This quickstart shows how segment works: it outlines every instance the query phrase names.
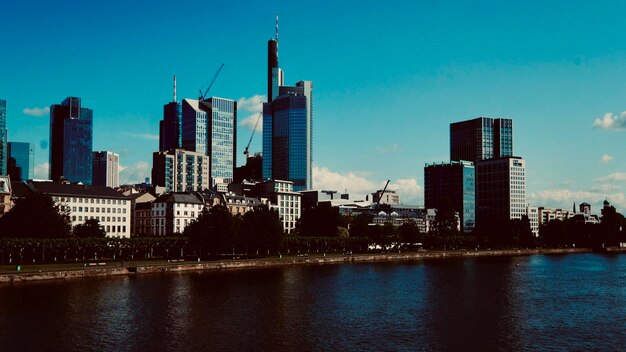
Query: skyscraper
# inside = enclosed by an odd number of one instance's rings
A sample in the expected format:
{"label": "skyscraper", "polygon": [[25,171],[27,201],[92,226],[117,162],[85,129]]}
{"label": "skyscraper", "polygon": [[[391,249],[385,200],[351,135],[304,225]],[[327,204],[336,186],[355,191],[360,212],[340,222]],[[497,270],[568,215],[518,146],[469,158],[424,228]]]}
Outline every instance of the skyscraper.
{"label": "skyscraper", "polygon": [[300,81],[294,86],[283,86],[283,72],[278,66],[278,30],[275,38],[268,41],[268,101],[263,107],[263,179],[276,179],[293,181],[294,192],[312,188],[312,137],[313,105],[313,83],[309,81]]}
{"label": "skyscraper", "polygon": [[474,119],[450,124],[450,159],[457,161],[463,160],[470,161],[475,163],[480,160],[511,156],[513,155],[513,134],[512,119],[506,118],[495,118],[482,117]]}
{"label": "skyscraper", "polygon": [[430,209],[432,208],[441,209],[447,201],[459,215],[462,232],[469,233],[475,228],[475,169],[472,162],[462,161],[453,161],[449,163],[427,164],[424,168],[424,194],[425,208]]}
{"label": "skyscraper", "polygon": [[116,153],[105,151],[94,151],[93,154],[92,177],[92,185],[97,186],[105,186],[114,188],[119,187],[119,155]]}
{"label": "skyscraper", "polygon": [[0,175],[7,175],[7,165],[8,157],[7,144],[8,140],[7,119],[6,100],[0,99]]}
{"label": "skyscraper", "polygon": [[483,160],[476,163],[476,203],[477,221],[480,227],[488,227],[510,219],[519,219],[526,214],[526,189],[525,160],[519,157],[504,157],[492,159]]}
{"label": "skyscraper", "polygon": [[30,143],[16,142],[8,142],[8,173],[10,176],[12,181],[22,181],[29,180],[34,178],[34,144]]}
{"label": "skyscraper", "polygon": [[77,97],[68,97],[60,104],[51,105],[50,116],[50,178],[55,181],[63,177],[72,182],[81,182],[85,184],[91,184],[92,176],[92,128],[93,110],[81,107],[81,99]]}
{"label": "skyscraper", "polygon": [[174,88],[173,101],[165,105],[164,104],[163,120],[160,121],[159,130],[159,151],[164,151],[172,149],[181,148],[182,146],[182,105],[177,101],[176,94],[176,78],[174,75]]}
{"label": "skyscraper", "polygon": [[182,149],[207,155],[211,158],[210,169],[210,180],[211,186],[221,183],[232,183],[234,168],[236,161],[236,136],[237,114],[237,103],[233,100],[215,97],[211,97],[200,101],[191,99],[183,99],[182,104]]}

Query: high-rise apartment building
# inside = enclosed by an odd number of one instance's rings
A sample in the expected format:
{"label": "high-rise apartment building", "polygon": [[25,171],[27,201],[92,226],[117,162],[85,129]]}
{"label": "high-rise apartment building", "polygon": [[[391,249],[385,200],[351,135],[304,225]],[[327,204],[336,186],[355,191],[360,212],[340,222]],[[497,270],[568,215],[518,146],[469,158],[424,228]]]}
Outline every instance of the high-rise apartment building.
{"label": "high-rise apartment building", "polygon": [[81,107],[81,99],[77,97],[68,97],[60,104],[52,105],[50,111],[50,177],[54,182],[64,177],[71,182],[81,182],[85,184],[91,184],[92,176],[92,128],[93,110]]}
{"label": "high-rise apartment building", "polygon": [[439,163],[427,164],[424,168],[424,205],[426,209],[441,209],[447,201],[459,215],[462,231],[466,233],[472,232],[475,227],[475,210],[476,206],[475,201],[475,170],[473,162],[463,161],[452,161],[449,163]]}
{"label": "high-rise apartment building", "polygon": [[116,153],[105,151],[94,151],[93,154],[92,177],[92,185],[97,186],[105,186],[113,188],[119,187],[119,155]]}
{"label": "high-rise apartment building", "polygon": [[309,81],[300,81],[294,86],[283,86],[283,72],[278,66],[278,31],[275,38],[268,41],[268,102],[263,105],[263,179],[277,179],[293,181],[294,192],[312,188],[312,132],[313,110],[313,83]]}
{"label": "high-rise apartment building", "polygon": [[16,142],[8,142],[8,173],[10,176],[12,181],[24,181],[34,179],[34,144],[30,143]]}
{"label": "high-rise apartment building", "polygon": [[512,119],[506,118],[495,118],[482,117],[474,119],[450,124],[450,159],[457,161],[463,160],[475,162],[487,159],[513,156],[513,134]]}
{"label": "high-rise apartment building", "polygon": [[202,191],[209,188],[209,170],[210,160],[207,155],[182,149],[175,149],[162,152],[153,153],[152,185],[165,187],[166,192],[181,192]]}
{"label": "high-rise apartment building", "polygon": [[8,170],[7,166],[8,160],[8,144],[7,115],[7,105],[6,100],[0,99],[0,175],[7,175]]}
{"label": "high-rise apartment building", "polygon": [[493,159],[483,160],[476,163],[476,203],[477,221],[480,226],[488,226],[505,220],[514,219],[519,219],[526,214],[527,203],[526,202],[526,165],[525,160],[519,157],[505,157]]}

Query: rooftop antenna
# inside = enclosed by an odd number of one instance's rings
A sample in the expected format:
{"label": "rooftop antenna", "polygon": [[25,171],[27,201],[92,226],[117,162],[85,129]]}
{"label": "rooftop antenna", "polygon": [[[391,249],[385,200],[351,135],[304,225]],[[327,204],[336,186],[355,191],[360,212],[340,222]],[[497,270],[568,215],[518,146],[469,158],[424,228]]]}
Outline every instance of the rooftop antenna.
{"label": "rooftop antenna", "polygon": [[276,33],[276,41],[278,42],[279,35],[278,30],[279,32],[278,19],[278,15],[276,15],[276,23],[275,27]]}
{"label": "rooftop antenna", "polygon": [[177,102],[176,91],[176,77],[174,74],[173,84],[174,82],[173,89],[173,102]]}

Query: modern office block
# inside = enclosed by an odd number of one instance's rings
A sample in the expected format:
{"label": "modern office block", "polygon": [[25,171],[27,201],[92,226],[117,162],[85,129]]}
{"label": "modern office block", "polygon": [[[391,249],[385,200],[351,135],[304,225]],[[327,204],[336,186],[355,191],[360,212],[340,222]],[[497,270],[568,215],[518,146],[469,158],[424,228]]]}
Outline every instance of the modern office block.
{"label": "modern office block", "polygon": [[212,97],[199,102],[199,107],[207,114],[206,131],[207,138],[206,142],[207,154],[211,158],[210,167],[210,178],[212,187],[218,184],[226,184],[233,181],[234,168],[236,164],[236,144],[237,122],[237,103],[233,100],[215,97]]}
{"label": "modern office block", "polygon": [[430,209],[441,209],[447,201],[454,209],[459,214],[462,231],[466,233],[472,232],[475,227],[475,169],[472,162],[462,161],[453,161],[449,163],[427,164],[424,168],[424,192],[425,208]]}
{"label": "modern office block", "polygon": [[198,100],[190,99],[183,99],[181,105],[182,103],[182,148],[186,150],[195,152],[206,155],[208,150],[207,145],[207,112],[201,109]]}
{"label": "modern office block", "polygon": [[182,104],[174,101],[164,105],[163,120],[160,121],[159,146],[159,151],[165,151],[171,149],[182,148]]}
{"label": "modern office block", "polygon": [[7,175],[8,169],[8,153],[7,146],[8,141],[7,118],[7,104],[6,100],[0,99],[0,175]]}
{"label": "modern office block", "polygon": [[91,184],[92,176],[92,128],[93,110],[81,107],[81,99],[76,97],[68,97],[60,104],[51,106],[50,113],[50,178],[55,181],[63,177],[71,182],[81,182],[85,184]]}
{"label": "modern office block", "polygon": [[181,192],[202,191],[209,188],[209,170],[210,160],[208,156],[202,153],[193,152],[181,149],[168,150],[170,151],[153,153],[152,185],[165,187],[165,192]]}
{"label": "modern office block", "polygon": [[492,224],[505,220],[512,219],[519,219],[526,214],[526,180],[525,173],[526,167],[524,159],[517,157],[504,157],[502,158],[483,160],[476,163],[476,184],[477,188],[476,199],[477,224],[481,227],[488,227]]}
{"label": "modern office block", "polygon": [[106,151],[95,151],[93,154],[92,177],[92,185],[97,186],[105,186],[114,188],[119,187],[119,155],[115,153]]}
{"label": "modern office block", "polygon": [[34,144],[30,143],[16,142],[8,142],[8,173],[11,177],[12,181],[26,181],[34,178]]}
{"label": "modern office block", "polygon": [[475,163],[480,160],[512,156],[513,154],[513,134],[512,119],[504,118],[495,118],[482,117],[474,119],[450,124],[450,159],[457,161],[463,160],[470,161]]}

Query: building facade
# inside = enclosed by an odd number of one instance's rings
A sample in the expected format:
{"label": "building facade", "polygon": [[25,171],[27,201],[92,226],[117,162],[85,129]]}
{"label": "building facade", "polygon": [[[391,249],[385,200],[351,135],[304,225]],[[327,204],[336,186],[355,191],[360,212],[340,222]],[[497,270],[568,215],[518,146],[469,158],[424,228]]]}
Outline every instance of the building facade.
{"label": "building facade", "polygon": [[81,107],[81,99],[76,97],[68,97],[60,104],[52,105],[50,111],[50,168],[49,175],[51,180],[58,181],[62,176],[71,182],[81,182],[85,184],[91,184],[92,178],[92,128],[93,110]]}
{"label": "building facade", "polygon": [[427,164],[424,168],[424,192],[425,208],[430,209],[441,209],[447,201],[459,215],[462,231],[466,233],[472,232],[475,228],[476,216],[476,203],[475,194],[476,190],[475,169],[473,162],[463,161],[453,161],[449,163]]}
{"label": "building facade", "polygon": [[93,160],[92,167],[92,184],[96,186],[105,186],[115,188],[119,187],[119,154],[106,151],[94,151],[92,156]]}
{"label": "building facade", "polygon": [[0,175],[0,217],[6,213],[11,209],[13,205],[12,196],[12,189],[11,180],[10,176],[6,175]]}
{"label": "building facade", "polygon": [[376,192],[372,193],[372,203],[376,203],[392,205],[400,205],[400,196],[396,190],[385,189],[385,191],[381,190],[377,190]]}
{"label": "building facade", "polygon": [[165,187],[165,192],[182,192],[201,191],[209,188],[209,170],[210,160],[208,156],[202,153],[188,151],[183,149],[177,149],[153,153],[152,185]]}
{"label": "building facade", "polygon": [[479,117],[479,118],[450,124],[450,159],[454,161],[458,161],[462,160],[471,161],[475,163],[481,160],[496,158],[513,156],[513,132],[512,119],[506,118],[497,118]]}
{"label": "building facade", "polygon": [[16,142],[8,142],[8,173],[13,181],[24,181],[34,178],[34,144],[30,143]]}
{"label": "building facade", "polygon": [[7,118],[7,104],[6,100],[0,99],[0,175],[7,175],[8,171],[8,141]]}
{"label": "building facade", "polygon": [[297,221],[301,215],[301,194],[294,191],[294,184],[292,181],[278,180],[267,180],[256,185],[256,193],[259,198],[268,200],[270,204],[270,208],[277,210],[283,226],[283,230],[287,233],[292,233],[295,229]]}
{"label": "building facade", "polygon": [[180,193],[167,193],[160,196],[153,201],[151,205],[152,214],[151,218],[152,224],[152,236],[170,236],[176,234],[182,234],[187,226],[194,220],[198,218],[204,207],[203,199],[199,195],[191,193]]}
{"label": "building facade", "polygon": [[65,210],[69,212],[70,219],[73,227],[90,219],[94,219],[98,220],[100,225],[105,231],[107,237],[122,237],[126,238],[130,237],[131,225],[131,201],[125,196],[109,187],[99,186],[92,186],[80,184],[74,184],[46,181],[28,181],[27,184],[31,192],[39,192],[51,196],[53,200]]}
{"label": "building facade", "polygon": [[537,207],[528,206],[526,211],[526,215],[527,215],[529,220],[531,231],[536,238],[539,234],[539,208]]}
{"label": "building facade", "polygon": [[476,163],[476,220],[478,225],[487,227],[500,221],[512,219],[519,219],[526,214],[526,175],[525,177],[526,164],[524,159],[517,157],[505,157],[502,158],[483,160]]}
{"label": "building facade", "polygon": [[200,101],[199,107],[207,114],[206,132],[207,136],[206,144],[207,146],[207,155],[210,156],[210,178],[212,187],[218,184],[227,184],[233,181],[234,168],[236,164],[236,144],[237,122],[237,103],[233,100],[215,97],[213,97]]}
{"label": "building facade", "polygon": [[163,110],[163,120],[160,121],[159,130],[159,151],[164,151],[172,149],[181,148],[182,146],[182,104],[175,101],[165,104]]}

